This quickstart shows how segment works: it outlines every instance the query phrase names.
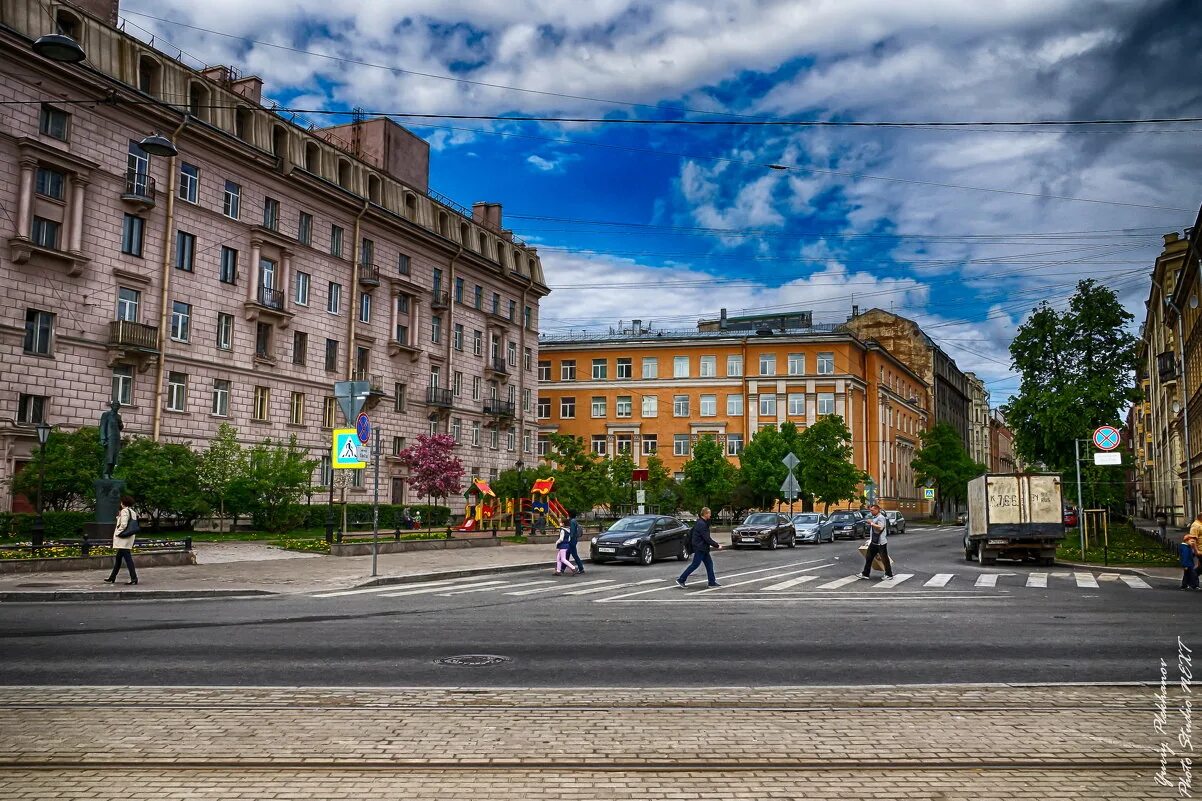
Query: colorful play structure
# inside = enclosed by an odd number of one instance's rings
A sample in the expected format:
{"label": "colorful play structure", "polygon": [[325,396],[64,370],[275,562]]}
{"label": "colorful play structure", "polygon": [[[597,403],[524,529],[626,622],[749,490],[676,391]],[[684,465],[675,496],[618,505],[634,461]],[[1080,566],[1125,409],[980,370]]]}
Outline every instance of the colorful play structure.
{"label": "colorful play structure", "polygon": [[468,499],[464,521],[455,531],[470,531],[488,528],[508,529],[514,527],[518,516],[525,531],[534,531],[537,523],[545,522],[545,531],[553,531],[566,524],[568,516],[567,510],[551,495],[554,485],[554,478],[537,479],[531,489],[531,497],[518,499],[516,507],[513,499],[500,499],[484,479],[474,478],[466,495]]}

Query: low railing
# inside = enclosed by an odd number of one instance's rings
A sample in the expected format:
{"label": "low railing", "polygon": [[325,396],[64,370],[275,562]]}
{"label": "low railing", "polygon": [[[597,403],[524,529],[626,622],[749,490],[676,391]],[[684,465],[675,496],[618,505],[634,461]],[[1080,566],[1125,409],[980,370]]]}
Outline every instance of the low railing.
{"label": "low railing", "polygon": [[505,359],[501,357],[492,357],[488,365],[492,371],[503,374],[509,374],[509,368]]}
{"label": "low railing", "polygon": [[110,321],[108,342],[110,346],[134,348],[145,350],[158,350],[158,327],[127,320]]}
{"label": "low railing", "polygon": [[451,297],[449,292],[435,292],[431,304],[431,310],[442,310],[450,307],[451,301]]}
{"label": "low railing", "polygon": [[154,204],[155,200],[156,186],[155,179],[147,174],[132,170],[128,170],[125,177],[125,186],[122,195],[122,199],[135,200]]}
{"label": "low railing", "polygon": [[265,307],[282,311],[284,303],[284,296],[282,290],[272,288],[264,286],[260,286],[258,292],[258,300],[259,304]]}
{"label": "low railing", "polygon": [[503,417],[512,417],[515,415],[516,407],[514,402],[495,398],[489,398],[484,401],[483,411],[486,414]]}
{"label": "low railing", "polygon": [[352,372],[352,380],[355,381],[368,383],[372,393],[383,393],[383,376],[379,374],[371,374],[366,371],[356,370]]}
{"label": "low railing", "polygon": [[429,387],[427,390],[427,402],[429,405],[446,408],[450,408],[453,404],[453,394],[450,388]]}
{"label": "low railing", "polygon": [[380,270],[378,266],[373,264],[360,264],[359,269],[359,283],[364,286],[377,287],[380,283]]}

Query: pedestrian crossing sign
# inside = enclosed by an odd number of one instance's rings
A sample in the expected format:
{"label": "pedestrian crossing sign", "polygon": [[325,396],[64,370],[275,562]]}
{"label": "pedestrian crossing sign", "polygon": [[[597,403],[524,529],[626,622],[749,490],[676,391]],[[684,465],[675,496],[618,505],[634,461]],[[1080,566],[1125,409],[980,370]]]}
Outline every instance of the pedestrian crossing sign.
{"label": "pedestrian crossing sign", "polygon": [[929,500],[933,500],[935,497],[935,492],[934,488],[924,488],[924,499]]}
{"label": "pedestrian crossing sign", "polygon": [[360,442],[355,428],[334,429],[332,438],[331,465],[333,469],[363,469],[367,464],[359,459],[360,454],[359,449]]}

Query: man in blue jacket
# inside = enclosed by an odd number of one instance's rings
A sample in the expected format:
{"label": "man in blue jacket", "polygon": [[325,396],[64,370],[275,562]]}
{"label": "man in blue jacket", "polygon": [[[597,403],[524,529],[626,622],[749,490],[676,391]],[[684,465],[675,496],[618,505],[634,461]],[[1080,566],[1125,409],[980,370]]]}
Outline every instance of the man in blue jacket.
{"label": "man in blue jacket", "polygon": [[574,561],[577,571],[577,575],[584,573],[584,567],[577,551],[579,541],[581,533],[580,525],[577,519],[577,512],[573,510],[569,512],[568,531],[568,537],[567,541],[568,549],[568,558]]}
{"label": "man in blue jacket", "polygon": [[704,563],[706,569],[709,587],[717,587],[721,586],[716,579],[710,549],[717,550],[721,548],[720,544],[713,540],[710,533],[710,524],[711,510],[707,507],[703,507],[690,535],[690,544],[693,555],[692,562],[679,577],[676,582],[679,587],[685,588],[688,576],[700,565]]}

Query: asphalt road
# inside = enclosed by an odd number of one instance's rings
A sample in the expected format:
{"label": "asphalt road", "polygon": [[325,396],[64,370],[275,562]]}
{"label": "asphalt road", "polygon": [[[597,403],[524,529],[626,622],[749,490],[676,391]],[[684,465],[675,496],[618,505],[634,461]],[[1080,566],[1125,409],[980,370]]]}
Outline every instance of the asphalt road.
{"label": "asphalt road", "polygon": [[[587,565],[584,577],[553,578],[548,570],[461,579],[443,584],[394,586],[338,595],[192,601],[134,601],[0,605],[0,684],[448,686],[678,686],[886,684],[985,682],[1158,681],[1159,659],[1176,660],[1178,636],[1189,646],[1202,646],[1202,594],[1179,592],[1174,582],[1124,579],[1102,570],[1082,573],[1000,562],[985,568],[963,561],[960,528],[946,527],[893,536],[890,544],[901,580],[893,585],[849,579],[862,565],[851,541],[768,551],[718,552],[715,557],[723,588],[707,592],[702,571],[683,592],[672,584],[681,563]],[[437,660],[457,655],[496,655],[506,660],[491,666],[446,665]]]}

